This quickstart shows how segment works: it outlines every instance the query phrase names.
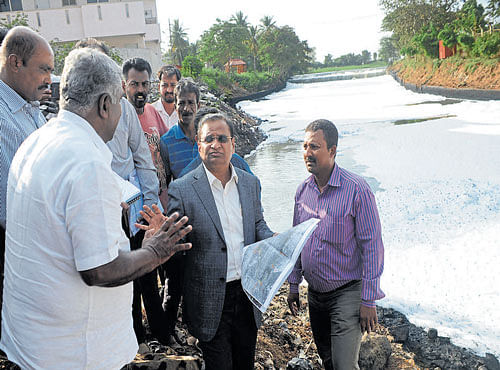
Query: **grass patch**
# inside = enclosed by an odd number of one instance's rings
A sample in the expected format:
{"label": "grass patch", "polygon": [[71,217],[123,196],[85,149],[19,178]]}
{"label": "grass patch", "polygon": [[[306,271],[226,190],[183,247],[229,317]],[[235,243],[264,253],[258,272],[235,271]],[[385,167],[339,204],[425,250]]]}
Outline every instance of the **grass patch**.
{"label": "grass patch", "polygon": [[317,73],[332,72],[350,70],[361,69],[372,68],[383,67],[387,67],[387,63],[383,61],[375,61],[377,62],[372,62],[367,64],[361,65],[346,66],[332,67],[327,67],[312,69],[308,70],[308,73]]}

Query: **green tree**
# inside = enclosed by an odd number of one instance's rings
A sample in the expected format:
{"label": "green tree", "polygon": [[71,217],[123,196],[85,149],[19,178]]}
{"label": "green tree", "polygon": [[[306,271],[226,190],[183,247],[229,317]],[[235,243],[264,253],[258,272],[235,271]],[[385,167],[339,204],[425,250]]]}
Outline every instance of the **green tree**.
{"label": "green tree", "polygon": [[204,32],[201,38],[199,48],[199,56],[201,60],[215,66],[221,67],[232,58],[237,58],[248,59],[250,54],[246,43],[248,39],[248,31],[247,29],[230,22],[217,19],[217,23],[213,25],[210,29]]}
{"label": "green tree", "polygon": [[438,33],[438,39],[443,41],[444,46],[450,48],[454,47],[457,43],[457,35],[452,25],[450,24],[446,24],[442,30]]}
{"label": "green tree", "polygon": [[487,11],[486,15],[490,18],[492,23],[495,23],[499,21],[500,15],[500,0],[488,0],[488,4],[486,9]]}
{"label": "green tree", "polygon": [[249,24],[248,23],[247,19],[248,17],[244,15],[242,11],[239,11],[235,13],[235,14],[231,16],[230,21],[234,23],[236,25],[242,27],[248,27]]}
{"label": "green tree", "polygon": [[380,41],[379,58],[387,63],[391,63],[398,59],[400,55],[398,49],[396,40],[392,37],[383,37]]}
{"label": "green tree", "polygon": [[174,64],[181,65],[183,60],[189,53],[189,49],[190,45],[187,37],[187,33],[182,26],[179,19],[174,19],[173,23],[170,26],[170,46],[169,51],[171,59]]}
{"label": "green tree", "polygon": [[246,44],[252,56],[253,62],[253,68],[256,72],[257,68],[257,62],[259,47],[258,40],[259,32],[259,28],[256,26],[249,26],[248,29],[248,34],[249,36],[247,42],[246,40]]}
{"label": "green tree", "polygon": [[[61,42],[57,39],[49,42],[54,53],[54,69],[53,74],[57,75],[61,75],[64,65],[65,59],[69,53],[74,47],[76,43],[74,42]],[[123,59],[119,53],[114,47],[109,47],[109,56],[119,65],[123,64]]]}
{"label": "green tree", "polygon": [[0,18],[0,27],[7,28],[5,29],[10,29],[16,26],[29,26],[28,22],[28,18],[26,14],[22,13],[17,13],[10,21],[6,18]]}
{"label": "green tree", "polygon": [[325,55],[323,64],[324,64],[325,67],[329,67],[333,65],[334,62],[333,57],[331,54],[326,54],[328,55]]}
{"label": "green tree", "polygon": [[293,28],[289,26],[273,27],[263,32],[259,38],[259,58],[261,65],[265,67],[274,75],[280,78],[285,78],[293,74],[306,71],[311,61],[311,56],[312,50],[308,45],[306,41],[301,41],[296,34]]}
{"label": "green tree", "polygon": [[264,16],[264,17],[260,19],[261,25],[264,30],[266,30],[276,25],[276,23],[273,16]]}
{"label": "green tree", "polygon": [[485,27],[486,24],[485,19],[485,12],[484,7],[475,0],[467,0],[457,14],[457,18],[454,24],[456,29],[460,31],[464,31],[471,34],[475,34]]}
{"label": "green tree", "polygon": [[382,24],[382,30],[392,32],[392,37],[397,43],[399,49],[410,43],[413,37],[424,27],[432,22],[437,29],[441,29],[446,24],[454,20],[456,11],[460,2],[459,0],[379,0],[379,3],[384,10],[385,14]]}
{"label": "green tree", "polygon": [[203,62],[195,56],[189,55],[184,58],[182,65],[182,74],[183,76],[188,77],[198,78],[201,73],[203,69]]}
{"label": "green tree", "polygon": [[417,45],[421,52],[429,57],[434,58],[438,58],[439,49],[438,42],[439,44],[438,32],[435,26],[431,23],[422,28],[420,32],[414,36],[412,41]]}
{"label": "green tree", "polygon": [[363,50],[361,53],[361,64],[366,64],[370,62],[371,60],[371,53],[367,50]]}

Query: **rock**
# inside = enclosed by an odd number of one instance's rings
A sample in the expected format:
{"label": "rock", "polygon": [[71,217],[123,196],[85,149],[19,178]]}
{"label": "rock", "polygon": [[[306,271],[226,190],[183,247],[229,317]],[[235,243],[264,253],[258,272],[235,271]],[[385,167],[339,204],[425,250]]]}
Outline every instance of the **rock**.
{"label": "rock", "polygon": [[198,340],[194,337],[193,336],[189,336],[186,341],[189,346],[191,346],[196,345]]}
{"label": "rock", "polygon": [[200,359],[190,356],[163,356],[157,355],[154,360],[146,361],[135,361],[129,364],[121,370],[199,370],[202,368]]}
{"label": "rock", "polygon": [[500,370],[500,364],[498,360],[494,355],[490,353],[486,353],[484,361],[485,365],[486,366],[488,370]]}
{"label": "rock", "polygon": [[376,334],[371,334],[362,339],[360,350],[358,363],[361,369],[374,370],[384,369],[387,362],[392,352],[391,345],[387,337]]}
{"label": "rock", "polygon": [[313,366],[312,365],[307,359],[301,358],[293,358],[293,359],[289,361],[287,365],[286,370],[313,370]]}
{"label": "rock", "polygon": [[407,341],[409,335],[410,327],[409,325],[405,324],[402,325],[390,328],[390,332],[393,337],[394,337],[394,341],[398,343],[403,343]]}
{"label": "rock", "polygon": [[270,358],[269,358],[265,360],[264,365],[264,369],[267,370],[274,370],[274,363],[272,359]]}
{"label": "rock", "polygon": [[438,335],[438,333],[437,329],[433,328],[430,328],[428,331],[428,338],[432,340],[436,339]]}
{"label": "rock", "polygon": [[139,346],[138,350],[138,354],[143,355],[147,354],[147,353],[151,352],[151,350],[149,346],[145,343],[140,343]]}

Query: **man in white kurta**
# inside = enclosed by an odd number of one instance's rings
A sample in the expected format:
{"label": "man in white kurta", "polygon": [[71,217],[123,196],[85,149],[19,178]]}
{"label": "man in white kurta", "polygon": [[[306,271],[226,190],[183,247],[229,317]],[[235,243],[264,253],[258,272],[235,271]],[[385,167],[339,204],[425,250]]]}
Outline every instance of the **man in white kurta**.
{"label": "man in white kurta", "polygon": [[[8,182],[8,225],[6,255],[2,342],[9,359],[17,363],[23,368],[35,368],[41,357],[44,368],[56,368],[63,364],[75,363],[75,367],[112,369],[131,361],[136,354],[137,344],[131,321],[132,283],[111,289],[86,285],[78,271],[88,270],[110,262],[117,257],[119,248],[129,248],[128,240],[121,228],[120,193],[117,177],[111,169],[112,154],[103,141],[89,124],[76,114],[61,109],[57,118],[28,138],[18,151],[12,164]],[[36,341],[36,346],[29,348],[21,344]],[[102,341],[102,336],[115,339],[111,341]]]}
{"label": "man in white kurta", "polygon": [[0,346],[10,360],[24,368],[37,369],[120,369],[134,358],[138,346],[132,326],[132,280],[164,263],[175,251],[187,249],[176,243],[187,231],[166,224],[147,234],[140,249],[130,252],[128,241],[121,227],[121,178],[111,170],[112,155],[105,143],[112,138],[120,116],[121,75],[119,67],[103,53],[89,49],[79,49],[71,52],[66,60],[61,82],[61,108],[58,117],[28,137],[16,153],[10,168],[7,189],[7,225],[2,336]]}

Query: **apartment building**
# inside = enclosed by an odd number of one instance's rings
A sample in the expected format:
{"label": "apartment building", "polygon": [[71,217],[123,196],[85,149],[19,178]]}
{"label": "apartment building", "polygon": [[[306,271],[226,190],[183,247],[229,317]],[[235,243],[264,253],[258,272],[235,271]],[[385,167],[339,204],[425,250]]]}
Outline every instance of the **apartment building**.
{"label": "apartment building", "polygon": [[124,59],[132,57],[141,57],[149,61],[156,72],[161,66],[161,33],[157,15],[156,0],[0,0],[0,18],[10,20],[18,13],[23,13],[27,16],[29,25],[49,41],[64,42],[75,41],[88,37],[93,37],[104,41],[109,45],[115,47]]}

